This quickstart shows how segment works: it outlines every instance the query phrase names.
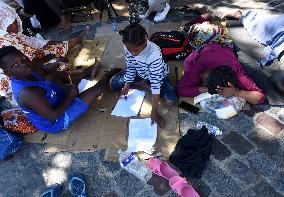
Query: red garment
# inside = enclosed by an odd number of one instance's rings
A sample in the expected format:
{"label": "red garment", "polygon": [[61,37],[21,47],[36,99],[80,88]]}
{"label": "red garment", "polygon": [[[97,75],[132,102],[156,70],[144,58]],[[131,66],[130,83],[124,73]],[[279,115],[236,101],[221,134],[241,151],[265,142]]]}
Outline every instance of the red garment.
{"label": "red garment", "polygon": [[223,46],[217,43],[213,43],[206,46],[202,49],[197,52],[195,51],[190,54],[186,59],[184,63],[184,69],[185,73],[183,77],[178,81],[177,86],[177,95],[187,97],[197,96],[199,93],[199,88],[202,84],[202,81],[200,75],[204,72],[209,69],[215,68],[221,65],[229,65],[232,69],[236,76],[238,80],[237,86],[242,90],[249,91],[259,91],[262,95],[261,100],[260,98],[259,103],[264,103],[265,98],[261,89],[245,74],[243,69],[237,58],[234,53],[229,47]]}

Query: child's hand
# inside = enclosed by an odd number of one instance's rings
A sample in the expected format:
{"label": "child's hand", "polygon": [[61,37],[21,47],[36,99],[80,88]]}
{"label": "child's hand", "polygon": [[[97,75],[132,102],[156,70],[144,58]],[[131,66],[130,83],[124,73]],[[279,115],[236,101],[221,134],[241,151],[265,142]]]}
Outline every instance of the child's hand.
{"label": "child's hand", "polygon": [[158,124],[158,125],[161,129],[165,127],[166,122],[165,121],[160,115],[158,112],[153,111],[152,110],[151,115],[152,124],[154,124],[154,122]]}
{"label": "child's hand", "polygon": [[128,94],[129,88],[125,87],[120,91],[119,92],[117,98],[120,99],[122,97],[126,98],[124,99],[127,100],[127,96],[126,95]]}
{"label": "child's hand", "polygon": [[126,95],[128,94],[130,87],[130,83],[127,82],[124,87],[118,94],[117,98],[120,99],[122,97],[126,98],[124,99],[127,100],[127,96]]}

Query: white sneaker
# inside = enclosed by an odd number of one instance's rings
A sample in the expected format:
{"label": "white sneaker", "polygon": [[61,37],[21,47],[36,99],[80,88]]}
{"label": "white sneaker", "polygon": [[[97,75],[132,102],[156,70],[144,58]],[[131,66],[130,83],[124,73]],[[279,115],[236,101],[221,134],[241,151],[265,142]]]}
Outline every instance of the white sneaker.
{"label": "white sneaker", "polygon": [[154,18],[155,23],[156,22],[159,22],[165,19],[170,9],[170,6],[167,2],[166,5],[163,11],[162,12],[158,12]]}

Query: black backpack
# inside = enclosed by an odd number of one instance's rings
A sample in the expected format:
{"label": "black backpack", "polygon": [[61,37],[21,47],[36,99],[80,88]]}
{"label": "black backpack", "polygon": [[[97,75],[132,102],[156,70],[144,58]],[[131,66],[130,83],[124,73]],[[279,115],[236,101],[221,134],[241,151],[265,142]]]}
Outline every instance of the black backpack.
{"label": "black backpack", "polygon": [[203,171],[206,166],[211,153],[212,140],[212,136],[208,132],[208,131],[204,125],[200,130],[189,129],[186,135],[183,136],[178,142],[176,146],[169,159],[171,163],[177,167],[181,171],[183,176],[188,177],[197,178],[201,178]]}
{"label": "black backpack", "polygon": [[172,31],[170,32],[157,32],[151,35],[150,40],[156,44],[161,48],[164,60],[184,60],[192,51],[187,39],[185,37],[181,32],[177,31]]}

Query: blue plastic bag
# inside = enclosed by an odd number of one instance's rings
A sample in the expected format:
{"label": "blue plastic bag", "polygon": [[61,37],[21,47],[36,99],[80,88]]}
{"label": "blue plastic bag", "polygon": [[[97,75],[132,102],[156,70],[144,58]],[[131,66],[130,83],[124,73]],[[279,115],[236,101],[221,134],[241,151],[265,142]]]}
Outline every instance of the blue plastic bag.
{"label": "blue plastic bag", "polygon": [[1,127],[0,128],[0,160],[4,160],[6,157],[14,153],[15,152],[22,146],[23,142],[23,138],[14,134],[11,133],[7,131]]}

